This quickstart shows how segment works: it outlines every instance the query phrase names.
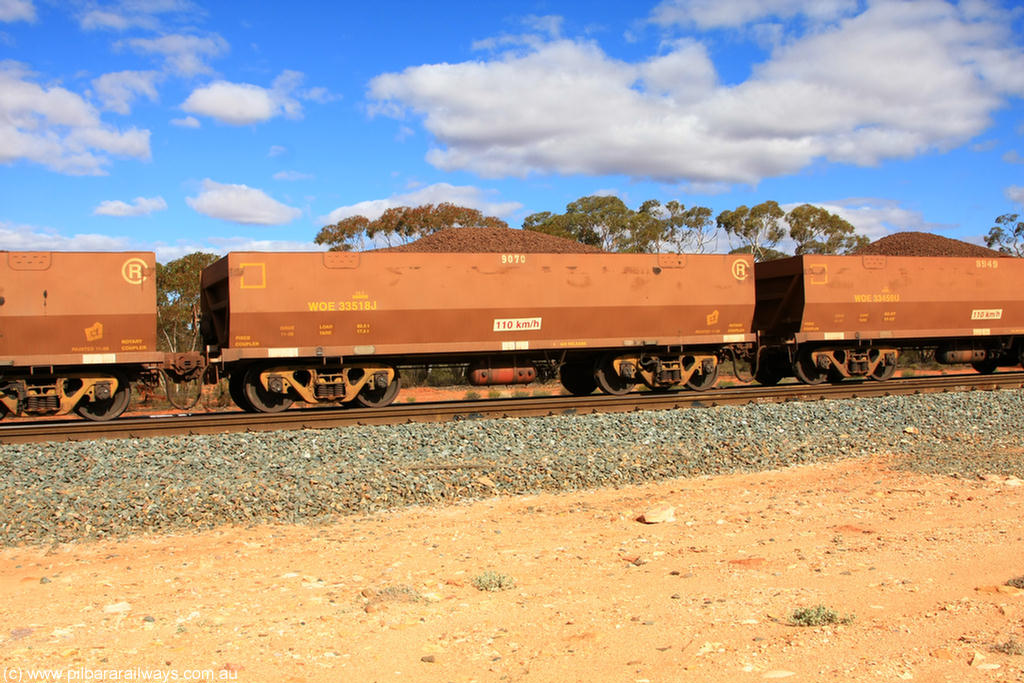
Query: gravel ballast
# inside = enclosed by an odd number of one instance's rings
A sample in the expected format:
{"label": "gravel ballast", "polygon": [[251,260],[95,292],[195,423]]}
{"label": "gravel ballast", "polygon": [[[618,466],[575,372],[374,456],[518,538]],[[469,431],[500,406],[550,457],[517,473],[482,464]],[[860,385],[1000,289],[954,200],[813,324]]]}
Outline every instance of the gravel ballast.
{"label": "gravel ballast", "polygon": [[369,512],[417,504],[443,504],[495,495],[627,485],[664,479],[761,470],[875,454],[895,454],[897,466],[939,474],[1024,476],[1018,424],[1024,411],[1024,391],[998,391],[627,413],[359,427],[327,430],[0,446],[0,545],[51,543],[146,532],[182,531],[226,524],[275,523],[323,523],[338,515]]}

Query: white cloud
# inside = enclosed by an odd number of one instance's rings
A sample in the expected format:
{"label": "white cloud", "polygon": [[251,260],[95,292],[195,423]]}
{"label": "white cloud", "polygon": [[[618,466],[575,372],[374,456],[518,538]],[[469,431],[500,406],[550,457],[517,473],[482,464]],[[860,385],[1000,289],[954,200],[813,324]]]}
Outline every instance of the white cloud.
{"label": "white cloud", "polygon": [[120,200],[107,200],[102,202],[94,209],[93,214],[120,217],[131,217],[147,215],[157,211],[162,211],[168,208],[165,200],[158,196],[153,198],[137,197],[130,204]]}
{"label": "white cloud", "polygon": [[[689,39],[670,43],[663,53],[635,63],[610,57],[594,43],[561,39],[542,40],[488,59],[452,64],[429,64],[375,77],[369,85],[370,112],[400,118],[413,111],[437,142],[426,154],[428,162],[445,171],[466,170],[490,177],[545,173],[601,175],[618,174],[670,182],[755,183],[764,178],[794,173],[821,159],[866,165],[964,144],[990,125],[992,115],[1010,95],[1024,95],[1024,52],[1001,11],[976,2],[956,6],[937,1],[871,4],[857,16],[847,17],[851,4],[841,1],[823,4],[816,15],[838,20],[780,45],[740,84],[722,84],[705,45]],[[808,5],[776,0],[770,3],[684,3],[689,11],[719,7],[736,15],[700,20],[708,25],[726,25],[774,16],[806,15]]]}
{"label": "white cloud", "polygon": [[[908,231],[941,232],[953,226],[928,222],[920,212],[903,208],[897,201],[878,198],[852,198],[844,200],[812,203],[840,216],[853,225],[859,234],[866,235],[873,241],[891,233]],[[786,205],[786,211],[796,205]]]}
{"label": "white cloud", "polygon": [[134,28],[141,28],[149,30],[159,30],[161,14],[186,13],[192,20],[199,10],[188,0],[119,0],[102,7],[93,5],[79,15],[79,24],[83,30],[102,30],[123,31]]}
{"label": "white cloud", "polygon": [[190,113],[209,116],[229,125],[245,125],[263,122],[280,115],[292,118],[300,118],[302,110],[300,102],[291,95],[303,77],[301,73],[286,70],[277,78],[270,89],[250,84],[218,81],[193,91],[182,105],[182,109]]}
{"label": "white cloud", "polygon": [[1024,205],[1024,186],[1010,186],[1005,191],[1005,196],[1012,201],[1019,204]]}
{"label": "white cloud", "polygon": [[327,247],[322,245],[318,245],[311,241],[306,242],[283,240],[256,240],[246,237],[222,238],[211,238],[210,243],[218,248],[219,253],[226,253],[230,251],[324,251]]}
{"label": "white cloud", "polygon": [[1015,150],[1010,150],[1005,153],[1001,157],[1004,162],[1015,164],[1019,164],[1024,163],[1024,157],[1022,157],[1020,153]]}
{"label": "white cloud", "polygon": [[93,9],[84,13],[79,20],[80,26],[85,30],[108,30],[123,31],[134,27],[138,27],[151,29],[155,27],[155,23],[151,17],[132,17],[116,11]]}
{"label": "white cloud", "polygon": [[373,220],[381,216],[387,209],[402,206],[418,206],[428,204],[438,204],[446,202],[479,210],[486,215],[507,216],[523,207],[519,202],[500,202],[489,198],[497,192],[470,186],[454,186],[447,183],[438,183],[402,194],[394,195],[385,199],[370,200],[351,205],[339,207],[318,219],[321,224],[332,224],[350,216],[361,215]]}
{"label": "white cloud", "polygon": [[343,95],[331,93],[326,87],[318,86],[301,91],[301,98],[320,104],[325,104],[343,99]]}
{"label": "white cloud", "polygon": [[75,175],[102,174],[112,155],[148,160],[150,156],[149,131],[132,128],[122,131],[103,123],[96,109],[80,95],[60,87],[43,87],[31,81],[32,75],[19,63],[8,61],[0,63],[0,163],[11,163],[22,160],[38,163],[60,172]]}
{"label": "white cloud", "polygon": [[853,13],[858,7],[858,0],[817,0],[810,2],[803,0],[731,0],[727,2],[720,0],[664,0],[652,12],[651,19],[654,23],[666,26],[676,25],[697,27],[703,29],[726,28],[736,28],[766,19],[790,19],[800,16],[819,21],[828,21]]}
{"label": "white cloud", "polygon": [[272,145],[268,151],[268,157],[277,157],[286,154],[288,150],[286,147],[278,145]]}
{"label": "white cloud", "polygon": [[129,114],[132,104],[137,97],[144,96],[152,102],[157,101],[158,97],[155,85],[160,76],[159,72],[151,71],[123,71],[104,74],[92,81],[93,87],[104,108],[122,114]]}
{"label": "white cloud", "polygon": [[306,180],[314,178],[314,175],[292,170],[281,171],[274,174],[273,177],[275,180],[294,181]]}
{"label": "white cloud", "polygon": [[275,200],[260,190],[239,184],[222,184],[205,178],[202,185],[202,189],[198,196],[186,198],[186,203],[197,212],[214,218],[237,223],[261,225],[276,225],[287,224],[302,214],[301,210],[286,205]]}
{"label": "white cloud", "polygon": [[52,229],[0,221],[0,249],[6,250],[85,251],[122,251],[134,248],[127,239],[95,234],[78,234],[71,236],[65,236]]}
{"label": "white cloud", "polygon": [[473,50],[497,50],[503,48],[527,45],[537,45],[548,39],[561,38],[564,18],[558,15],[528,15],[522,18],[521,23],[530,31],[526,33],[514,34],[506,34],[474,41],[471,46]]}
{"label": "white cloud", "polygon": [[164,264],[168,262],[196,252],[201,252],[222,255],[232,251],[271,251],[275,252],[296,251],[323,251],[328,247],[311,242],[304,242],[281,240],[256,240],[246,237],[237,237],[219,238],[211,237],[205,242],[178,242],[173,244],[157,243],[145,248],[155,251],[157,261]]}
{"label": "white cloud", "polygon": [[188,112],[209,116],[233,125],[242,125],[265,121],[275,116],[275,106],[269,92],[265,89],[254,85],[231,83],[220,81],[194,91],[182,105],[182,109]]}
{"label": "white cloud", "polygon": [[228,51],[228,43],[221,37],[215,34],[205,38],[192,35],[172,34],[156,38],[140,38],[117,42],[117,46],[126,45],[142,53],[159,55],[165,58],[165,68],[179,76],[189,77],[212,72],[206,61],[224,54]]}
{"label": "white cloud", "polygon": [[34,22],[36,18],[35,8],[31,0],[0,0],[0,21],[5,22],[23,21]]}
{"label": "white cloud", "polygon": [[199,120],[192,116],[187,116],[187,117],[171,119],[170,123],[175,126],[187,128],[200,128],[201,124]]}

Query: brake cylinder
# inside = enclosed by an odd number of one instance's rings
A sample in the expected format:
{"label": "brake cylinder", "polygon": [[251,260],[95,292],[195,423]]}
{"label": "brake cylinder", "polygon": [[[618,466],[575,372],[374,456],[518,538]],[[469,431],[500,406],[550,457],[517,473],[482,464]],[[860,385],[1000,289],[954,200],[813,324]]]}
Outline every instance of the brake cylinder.
{"label": "brake cylinder", "polygon": [[533,382],[537,376],[537,371],[535,366],[530,362],[520,363],[505,361],[495,361],[490,359],[473,362],[469,367],[467,374],[470,384],[478,386],[493,385],[526,384]]}

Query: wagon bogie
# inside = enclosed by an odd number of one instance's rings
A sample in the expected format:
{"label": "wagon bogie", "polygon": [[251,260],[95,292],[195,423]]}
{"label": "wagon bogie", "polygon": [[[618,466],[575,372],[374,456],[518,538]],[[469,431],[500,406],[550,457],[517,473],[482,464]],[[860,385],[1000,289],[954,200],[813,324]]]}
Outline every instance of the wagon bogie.
{"label": "wagon bogie", "polygon": [[355,402],[366,407],[377,407],[389,404],[395,399],[400,387],[399,373],[394,367],[385,364],[360,362],[336,366],[322,366],[306,364],[268,366],[259,364],[237,366],[229,380],[229,390],[239,407],[250,412],[279,412],[287,409],[297,400],[312,404],[335,404]]}
{"label": "wagon bogie", "polygon": [[121,372],[101,373],[83,373],[70,371],[53,376],[35,375],[8,378],[0,383],[0,402],[3,406],[3,412],[19,416],[65,415],[74,411],[86,419],[100,421],[112,419],[122,414],[130,402],[130,382]]}
{"label": "wagon bogie", "polygon": [[793,367],[794,375],[802,382],[808,384],[817,384],[827,379],[831,381],[841,381],[846,378],[866,377],[877,380],[885,380],[893,375],[897,366],[899,350],[895,348],[871,347],[867,348],[847,347],[823,347],[810,350],[798,350]]}

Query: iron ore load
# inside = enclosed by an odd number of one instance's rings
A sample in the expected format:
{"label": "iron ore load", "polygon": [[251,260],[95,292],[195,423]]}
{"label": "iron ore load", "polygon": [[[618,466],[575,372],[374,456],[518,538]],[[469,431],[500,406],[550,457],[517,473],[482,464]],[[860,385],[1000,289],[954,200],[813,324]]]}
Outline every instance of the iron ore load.
{"label": "iron ore load", "polygon": [[381,406],[392,402],[400,388],[400,366],[421,363],[468,363],[469,382],[480,385],[528,383],[539,377],[557,377],[572,394],[624,393],[639,383],[656,390],[684,384],[698,390],[713,386],[724,347],[753,344],[754,281],[752,259],[745,255],[488,253],[350,252],[277,253],[234,252],[205,269],[202,281],[204,341],[226,369],[233,399],[245,409],[269,412],[285,409],[295,400]]}

